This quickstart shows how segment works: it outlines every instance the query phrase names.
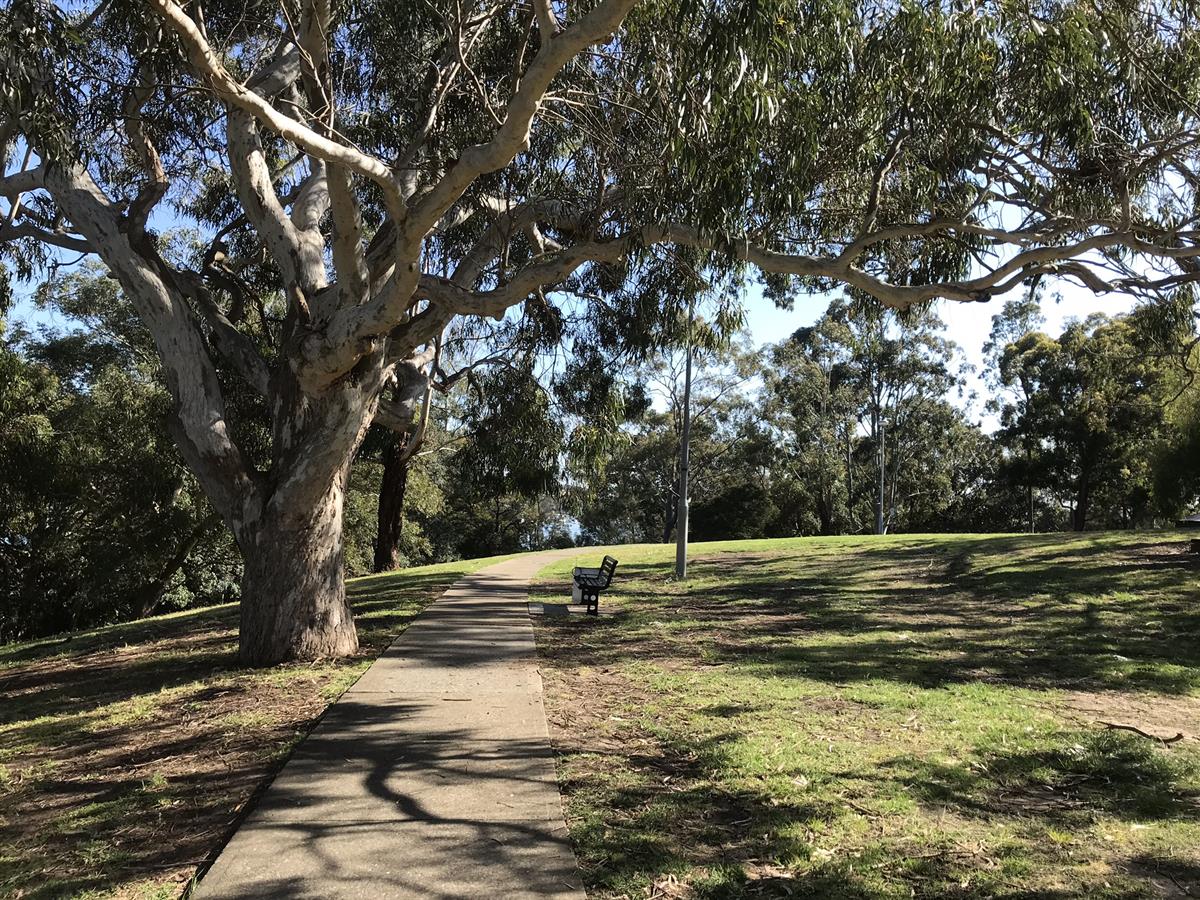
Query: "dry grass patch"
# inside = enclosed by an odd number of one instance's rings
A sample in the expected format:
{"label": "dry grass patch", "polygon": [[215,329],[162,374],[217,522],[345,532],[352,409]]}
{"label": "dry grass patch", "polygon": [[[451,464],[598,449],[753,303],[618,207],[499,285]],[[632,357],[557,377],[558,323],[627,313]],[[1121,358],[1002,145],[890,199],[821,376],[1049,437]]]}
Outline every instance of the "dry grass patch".
{"label": "dry grass patch", "polygon": [[487,563],[483,560],[424,568],[350,583],[362,647],[357,658],[319,665],[285,665],[256,670],[241,668],[236,661],[236,607],[228,606],[178,614],[51,640],[0,648],[0,896],[28,898],[95,897],[148,898],[177,897],[230,835],[247,803],[280,767],[294,745],[421,608],[462,575]]}

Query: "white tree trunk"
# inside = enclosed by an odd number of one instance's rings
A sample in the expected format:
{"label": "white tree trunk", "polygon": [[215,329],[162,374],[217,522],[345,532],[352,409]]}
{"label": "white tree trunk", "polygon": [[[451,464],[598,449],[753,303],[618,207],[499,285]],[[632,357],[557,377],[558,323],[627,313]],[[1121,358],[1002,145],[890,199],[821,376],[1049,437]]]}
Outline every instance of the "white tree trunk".
{"label": "white tree trunk", "polygon": [[345,474],[341,472],[327,491],[307,510],[288,510],[281,516],[268,510],[262,520],[247,528],[240,542],[244,560],[239,657],[247,665],[269,665],[292,659],[306,660],[343,656],[356,652],[358,645],[356,630],[346,597],[343,573],[343,514]]}

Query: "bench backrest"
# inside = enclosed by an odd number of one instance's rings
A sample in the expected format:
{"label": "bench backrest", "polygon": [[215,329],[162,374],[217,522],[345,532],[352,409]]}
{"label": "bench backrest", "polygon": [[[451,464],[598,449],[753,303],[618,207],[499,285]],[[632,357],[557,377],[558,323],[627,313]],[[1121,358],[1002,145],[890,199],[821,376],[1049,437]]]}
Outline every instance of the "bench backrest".
{"label": "bench backrest", "polygon": [[606,555],[603,560],[598,574],[604,581],[606,587],[610,584],[617,567],[618,562],[615,558]]}

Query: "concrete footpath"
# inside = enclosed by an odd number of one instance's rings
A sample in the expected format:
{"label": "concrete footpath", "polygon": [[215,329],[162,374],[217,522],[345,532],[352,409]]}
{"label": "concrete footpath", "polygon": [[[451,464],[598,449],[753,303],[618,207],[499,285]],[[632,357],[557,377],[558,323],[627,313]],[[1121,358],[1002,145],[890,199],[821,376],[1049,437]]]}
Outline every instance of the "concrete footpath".
{"label": "concrete footpath", "polygon": [[527,605],[528,580],[545,564],[575,551],[552,551],[505,561],[463,578],[431,605],[334,705],[301,744],[199,884],[195,898],[424,898],[519,897],[581,900],[584,896],[562,814]]}

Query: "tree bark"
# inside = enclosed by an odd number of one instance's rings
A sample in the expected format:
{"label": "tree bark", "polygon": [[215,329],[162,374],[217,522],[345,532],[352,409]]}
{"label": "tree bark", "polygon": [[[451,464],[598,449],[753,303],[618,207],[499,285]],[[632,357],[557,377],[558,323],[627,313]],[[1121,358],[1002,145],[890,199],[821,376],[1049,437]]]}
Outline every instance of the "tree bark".
{"label": "tree bark", "polygon": [[819,522],[820,534],[826,536],[834,534],[835,530],[833,526],[834,514],[833,510],[834,502],[831,491],[827,491],[826,487],[822,484],[816,506],[816,510]]}
{"label": "tree bark", "polygon": [[850,527],[857,528],[854,513],[854,479],[852,453],[851,428],[847,426],[844,430],[845,434],[846,486],[846,509]]}
{"label": "tree bark", "polygon": [[343,574],[343,512],[346,471],[342,470],[322,497],[299,515],[294,508],[284,517],[274,513],[270,504],[263,517],[240,541],[245,566],[242,587],[239,659],[246,665],[270,665],[289,660],[308,660],[345,656],[356,652],[358,645],[356,630],[346,597]]}
{"label": "tree bark", "polygon": [[677,501],[678,491],[673,494],[670,493],[666,496],[663,523],[662,537],[661,542],[665,544],[670,543],[675,527],[677,519],[678,507]]}
{"label": "tree bark", "polygon": [[1030,534],[1035,533],[1035,516],[1032,456],[1032,447],[1026,439],[1026,468],[1025,472],[1026,486],[1027,520],[1027,529]]}
{"label": "tree bark", "polygon": [[875,505],[875,533],[881,535],[886,533],[885,512],[886,482],[886,432],[884,423],[879,421],[875,430],[878,438],[877,459],[877,479]]}
{"label": "tree bark", "polygon": [[377,520],[377,536],[374,553],[373,570],[378,573],[392,571],[397,568],[399,560],[399,546],[402,533],[404,505],[411,459],[406,452],[406,441],[397,437],[389,445],[384,455],[382,480],[380,487]]}
{"label": "tree bark", "polygon": [[1073,514],[1073,530],[1080,532],[1085,531],[1090,502],[1090,479],[1086,475],[1081,478],[1078,490],[1076,502]]}

